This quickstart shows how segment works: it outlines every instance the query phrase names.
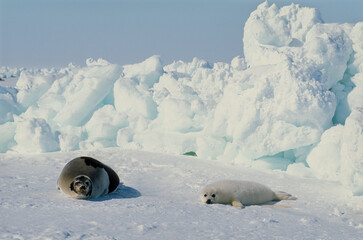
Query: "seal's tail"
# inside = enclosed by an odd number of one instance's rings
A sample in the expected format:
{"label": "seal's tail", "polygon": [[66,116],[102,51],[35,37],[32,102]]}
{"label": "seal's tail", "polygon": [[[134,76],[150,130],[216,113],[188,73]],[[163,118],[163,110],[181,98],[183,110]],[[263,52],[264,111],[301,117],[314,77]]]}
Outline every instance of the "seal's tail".
{"label": "seal's tail", "polygon": [[296,200],[297,198],[288,193],[280,191],[276,192],[275,193],[275,199],[273,200]]}

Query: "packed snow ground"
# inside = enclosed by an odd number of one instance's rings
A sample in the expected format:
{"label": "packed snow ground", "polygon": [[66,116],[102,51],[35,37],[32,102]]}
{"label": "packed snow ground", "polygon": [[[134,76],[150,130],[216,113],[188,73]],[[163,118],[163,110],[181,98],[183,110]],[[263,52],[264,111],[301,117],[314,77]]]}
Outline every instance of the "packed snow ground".
{"label": "packed snow ground", "polygon": [[[93,151],[79,151],[67,153],[19,154],[1,154],[0,159],[0,216],[0,239],[325,239],[361,239],[363,232],[363,197],[353,197],[350,191],[344,188],[339,184],[322,180],[297,178],[280,171],[263,172],[249,168],[239,167],[198,158],[137,151],[127,151],[116,148]],[[119,174],[122,184],[114,193],[93,201],[71,199],[56,189],[57,179],[64,165],[70,160],[81,155],[94,157],[109,165]],[[290,193],[297,197],[297,201],[283,201],[264,206],[248,206],[243,209],[236,208],[228,205],[206,205],[198,202],[198,193],[207,184],[218,179],[237,179],[257,181],[277,190],[282,190]]]}

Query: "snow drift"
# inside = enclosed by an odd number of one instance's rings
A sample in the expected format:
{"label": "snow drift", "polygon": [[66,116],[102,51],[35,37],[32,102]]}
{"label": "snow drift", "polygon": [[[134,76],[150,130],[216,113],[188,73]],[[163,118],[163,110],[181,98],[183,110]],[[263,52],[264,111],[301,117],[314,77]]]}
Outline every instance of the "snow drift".
{"label": "snow drift", "polygon": [[324,24],[317,10],[293,4],[280,8],[264,2],[252,13],[245,24],[243,41],[245,58],[236,57],[229,63],[216,63],[212,65],[205,61],[195,58],[190,62],[177,61],[165,66],[159,56],[153,56],[138,64],[119,66],[102,59],[96,60],[88,59],[84,67],[70,65],[64,69],[16,70],[3,67],[0,74],[4,78],[16,75],[18,79],[15,88],[0,87],[0,152],[16,151],[22,153],[56,151],[68,151],[118,146],[122,149],[140,149],[177,154],[193,151],[201,158],[225,161],[261,168],[286,170],[293,175],[312,176],[340,181],[358,195],[363,195],[363,22],[355,24]]}

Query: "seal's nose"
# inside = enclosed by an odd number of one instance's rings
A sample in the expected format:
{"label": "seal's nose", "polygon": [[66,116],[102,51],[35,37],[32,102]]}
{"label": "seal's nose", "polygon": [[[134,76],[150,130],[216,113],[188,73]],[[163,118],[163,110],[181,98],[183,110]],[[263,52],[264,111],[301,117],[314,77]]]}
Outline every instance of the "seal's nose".
{"label": "seal's nose", "polygon": [[210,199],[209,198],[206,202],[207,204],[211,204],[212,203]]}
{"label": "seal's nose", "polygon": [[82,191],[86,190],[86,187],[85,186],[81,186],[80,189],[80,190],[84,190]]}

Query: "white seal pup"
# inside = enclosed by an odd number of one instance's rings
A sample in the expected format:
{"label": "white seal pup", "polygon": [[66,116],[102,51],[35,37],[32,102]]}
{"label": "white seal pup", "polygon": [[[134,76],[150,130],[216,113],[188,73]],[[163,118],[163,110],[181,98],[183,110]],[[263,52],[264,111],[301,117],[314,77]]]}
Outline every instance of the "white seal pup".
{"label": "white seal pup", "polygon": [[291,200],[296,200],[296,198],[287,193],[283,192],[274,192],[269,188],[261,184],[254,182],[249,181],[227,180],[222,180],[208,185],[202,190],[200,195],[200,199],[202,203],[211,204],[217,203],[222,204],[230,204],[233,206],[242,208],[245,205],[249,205],[262,204],[270,201]]}
{"label": "white seal pup", "polygon": [[63,169],[58,179],[57,184],[58,188],[71,197],[79,199],[97,198],[106,194],[113,192],[118,186],[120,182],[119,178],[116,172],[108,166],[97,160],[90,157],[86,157],[82,156],[74,159],[67,163]]}

